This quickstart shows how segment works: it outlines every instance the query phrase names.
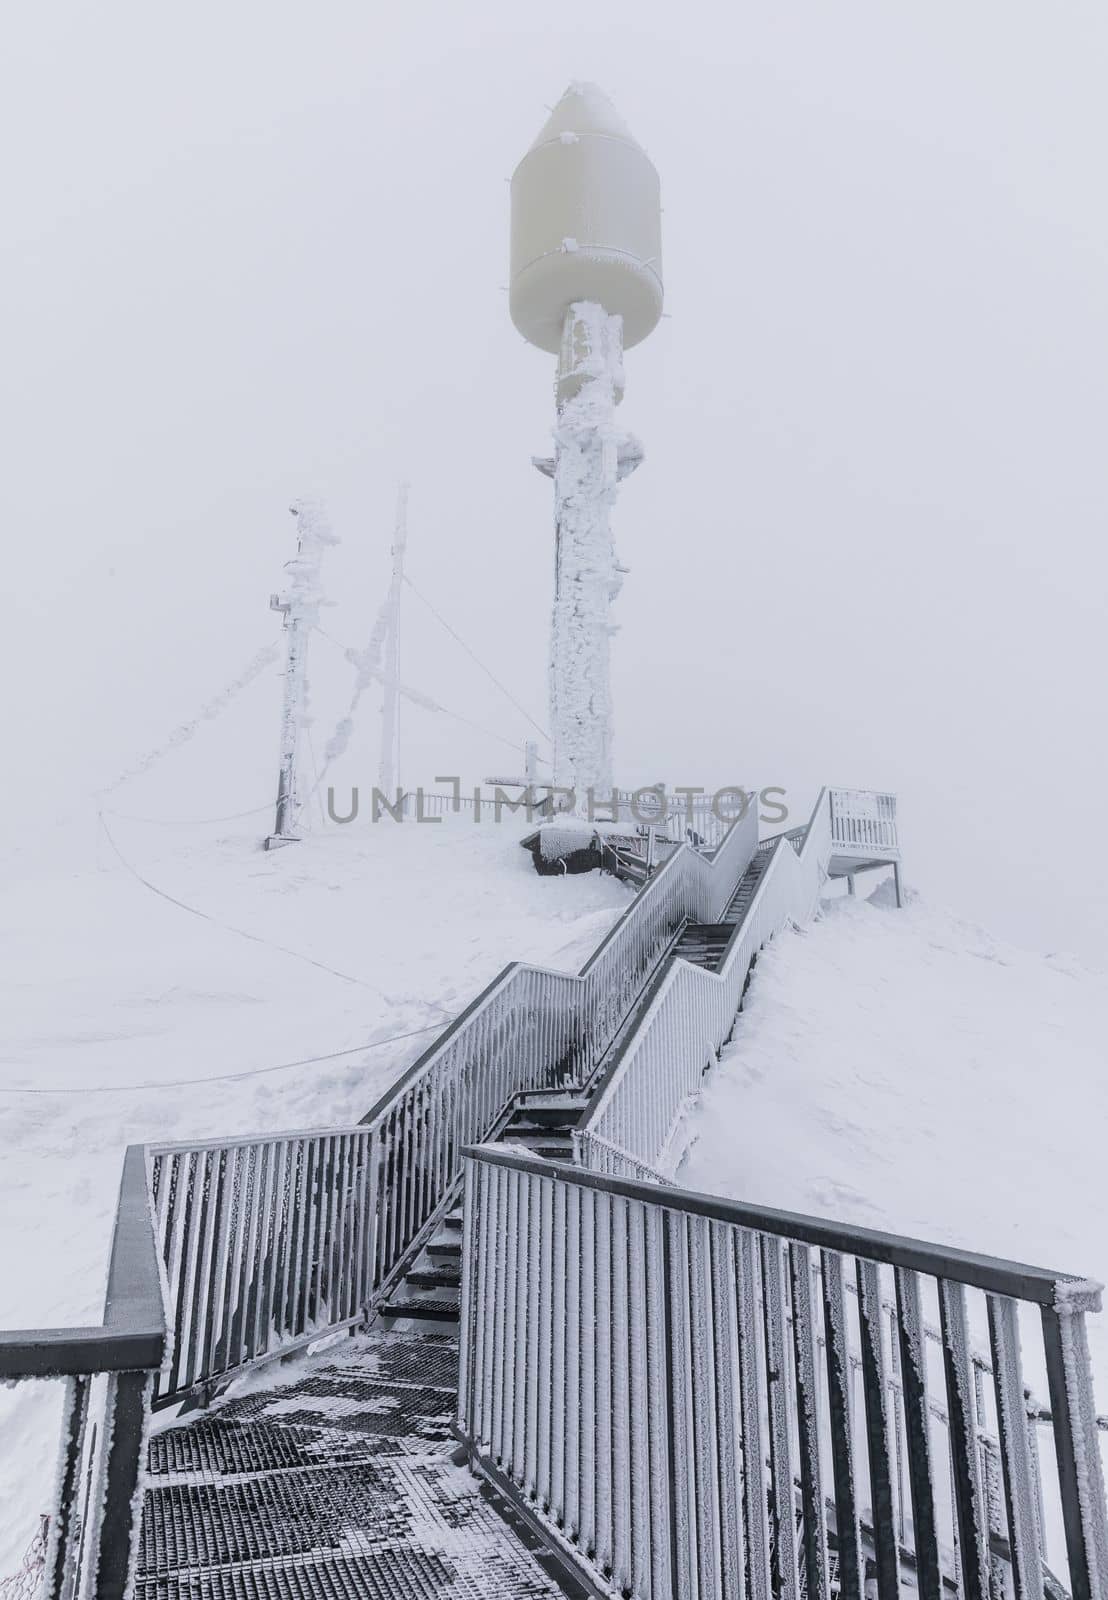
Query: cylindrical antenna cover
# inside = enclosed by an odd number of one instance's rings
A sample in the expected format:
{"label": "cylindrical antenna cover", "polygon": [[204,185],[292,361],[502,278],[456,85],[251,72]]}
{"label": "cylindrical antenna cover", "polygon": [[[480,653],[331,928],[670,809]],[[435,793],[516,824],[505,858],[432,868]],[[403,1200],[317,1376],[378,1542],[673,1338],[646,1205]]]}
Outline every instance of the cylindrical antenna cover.
{"label": "cylindrical antenna cover", "polygon": [[590,301],[623,318],[623,347],[632,347],[652,331],[661,316],[663,300],[660,223],[660,188],[657,172],[604,95],[592,85],[574,85],[567,91],[511,179],[510,312],[515,325],[528,341],[551,353],[559,352],[566,309],[574,302]]}

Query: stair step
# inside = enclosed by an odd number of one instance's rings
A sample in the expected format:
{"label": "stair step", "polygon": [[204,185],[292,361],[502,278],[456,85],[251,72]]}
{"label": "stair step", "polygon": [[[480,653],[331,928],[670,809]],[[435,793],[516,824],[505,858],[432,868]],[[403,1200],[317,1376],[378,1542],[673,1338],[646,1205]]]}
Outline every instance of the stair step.
{"label": "stair step", "polygon": [[546,1127],[534,1129],[524,1128],[509,1124],[498,1137],[498,1142],[510,1142],[532,1149],[546,1146],[571,1148],[571,1137],[569,1133]]}
{"label": "stair step", "polygon": [[458,1300],[436,1299],[408,1300],[392,1299],[381,1307],[381,1316],[451,1322],[459,1321],[460,1312]]}
{"label": "stair step", "polygon": [[527,1132],[535,1132],[539,1131],[556,1132],[567,1130],[577,1125],[584,1114],[585,1108],[584,1104],[578,1104],[573,1110],[554,1108],[533,1110],[529,1107],[517,1112],[508,1125],[509,1129]]}
{"label": "stair step", "polygon": [[541,1133],[517,1134],[516,1130],[506,1129],[496,1142],[507,1144],[514,1144],[532,1154],[554,1161],[571,1161],[573,1156],[573,1144],[570,1137],[559,1138],[549,1130],[545,1130]]}
{"label": "stair step", "polygon": [[584,1109],[586,1102],[581,1095],[564,1090],[555,1089],[549,1090],[524,1091],[516,1099],[517,1108],[532,1111],[538,1109]]}
{"label": "stair step", "polygon": [[460,1287],[460,1267],[428,1266],[411,1269],[405,1276],[404,1281],[409,1287],[420,1290],[438,1289],[455,1290]]}
{"label": "stair step", "polygon": [[427,1245],[427,1255],[434,1260],[459,1260],[461,1255],[461,1240],[436,1238]]}

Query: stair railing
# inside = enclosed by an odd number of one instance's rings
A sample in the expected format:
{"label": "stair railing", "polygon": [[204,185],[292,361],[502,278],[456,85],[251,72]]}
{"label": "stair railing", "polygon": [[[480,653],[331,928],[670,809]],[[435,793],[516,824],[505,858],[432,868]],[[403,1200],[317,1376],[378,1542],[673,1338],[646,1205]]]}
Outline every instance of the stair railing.
{"label": "stair railing", "polygon": [[104,1316],[101,1326],[0,1333],[0,1383],[63,1377],[65,1385],[55,1504],[50,1520],[44,1574],[45,1600],[95,1595],[98,1600],[122,1600],[127,1588],[137,1515],[136,1496],[140,1472],[140,1454],[153,1378],[166,1350],[161,1276],[151,1228],[145,1152],[141,1146],[130,1146],[125,1155],[108,1276]]}
{"label": "stair railing", "polygon": [[[1099,1600],[1108,1592],[1108,1524],[1085,1316],[1100,1309],[1100,1286],[1043,1270],[886,1234],[559,1165],[498,1146],[467,1150],[458,1427],[475,1464],[515,1500],[603,1591],[649,1600],[828,1597],[832,1568],[841,1600],[899,1600],[903,1581],[924,1600],[1056,1595]],[[1027,1378],[1050,1393],[1050,1432],[1037,1440],[1028,1426]],[[993,1353],[985,1386],[970,1341],[982,1329]],[[945,1429],[934,1421],[938,1397],[945,1399]]]}
{"label": "stair railing", "polygon": [[150,1146],[148,1150],[155,1234],[166,1280],[171,1353],[155,1385],[156,1408],[211,1386],[245,1364],[277,1356],[363,1321],[397,1281],[420,1234],[447,1206],[460,1178],[462,1146],[489,1138],[509,1101],[522,1092],[586,1082],[595,1071],[665,947],[686,918],[704,918],[727,903],[757,846],[754,810],[732,826],[712,860],[687,847],[676,850],[637,895],[576,977],[516,962],[505,968],[356,1126]]}
{"label": "stair railing", "polygon": [[[827,792],[822,790],[798,853],[790,839],[782,835],[770,846],[770,858],[751,900],[726,949],[719,972],[710,972],[676,957],[658,974],[648,1001],[631,1033],[621,1044],[573,1137],[579,1163],[599,1172],[635,1177],[640,1166],[674,1172],[680,1155],[680,1132],[704,1078],[732,1031],[752,963],[762,947],[789,922],[804,923],[815,913],[831,850],[831,816]],[[725,901],[701,920],[715,920],[727,906]]]}
{"label": "stair railing", "polygon": [[829,790],[832,843],[842,847],[849,854],[893,861],[899,858],[895,795],[884,792],[833,788]]}

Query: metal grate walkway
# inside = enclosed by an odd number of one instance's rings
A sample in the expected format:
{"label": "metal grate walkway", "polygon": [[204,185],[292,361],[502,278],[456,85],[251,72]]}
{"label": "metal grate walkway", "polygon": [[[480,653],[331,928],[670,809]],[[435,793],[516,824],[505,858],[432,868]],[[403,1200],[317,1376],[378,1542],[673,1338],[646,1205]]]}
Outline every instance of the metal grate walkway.
{"label": "metal grate walkway", "polygon": [[567,1591],[557,1580],[546,1552],[494,1491],[452,1460],[458,1350],[448,1336],[371,1332],[302,1365],[283,1387],[274,1387],[272,1368],[265,1373],[266,1388],[242,1388],[194,1419],[154,1432],[149,1445],[135,1600],[404,1600],[430,1596],[474,1600],[563,1600]]}

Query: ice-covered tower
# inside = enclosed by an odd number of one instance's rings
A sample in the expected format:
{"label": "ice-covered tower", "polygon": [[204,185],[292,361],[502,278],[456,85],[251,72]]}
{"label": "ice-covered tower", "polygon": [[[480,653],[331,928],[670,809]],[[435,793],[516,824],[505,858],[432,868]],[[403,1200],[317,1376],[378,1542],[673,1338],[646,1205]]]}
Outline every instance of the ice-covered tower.
{"label": "ice-covered tower", "polygon": [[658,173],[604,94],[592,84],[571,84],[514,173],[511,183],[511,251],[510,306],[513,323],[529,342],[557,357],[555,455],[534,463],[554,480],[556,551],[550,689],[555,784],[606,795],[612,787],[612,718],[610,684],[610,607],[624,572],[616,559],[608,518],[618,482],[642,461],[639,443],[616,425],[615,408],[623,394],[623,351],[646,338],[660,319],[663,300]]}

